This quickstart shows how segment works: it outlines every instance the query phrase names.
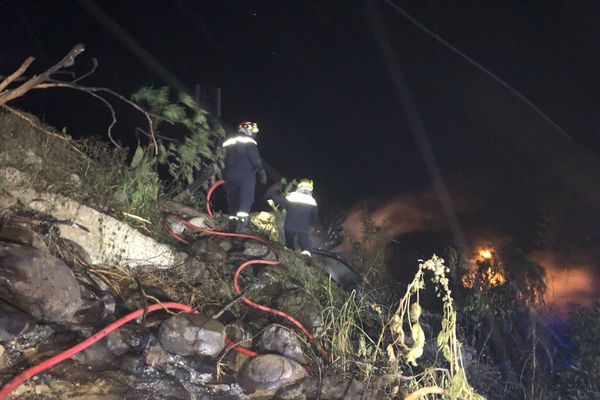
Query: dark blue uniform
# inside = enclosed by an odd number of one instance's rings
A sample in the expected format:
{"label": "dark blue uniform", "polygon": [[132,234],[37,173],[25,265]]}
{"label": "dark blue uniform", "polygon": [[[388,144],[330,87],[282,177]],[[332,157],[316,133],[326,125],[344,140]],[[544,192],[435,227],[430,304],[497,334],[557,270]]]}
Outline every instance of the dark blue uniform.
{"label": "dark blue uniform", "polygon": [[225,150],[225,166],[224,177],[227,183],[227,200],[230,215],[236,215],[240,217],[247,217],[250,211],[254,201],[254,196],[256,176],[256,172],[262,169],[262,161],[258,150],[256,141],[248,135],[240,134],[229,138],[222,143]]}
{"label": "dark blue uniform", "polygon": [[309,237],[310,226],[318,221],[318,209],[317,204],[312,195],[296,191],[288,194],[285,198],[279,194],[270,195],[272,199],[279,204],[285,207],[287,213],[284,226],[286,241],[286,247],[295,249],[295,243],[297,237],[299,240],[301,251],[310,251],[311,247]]}

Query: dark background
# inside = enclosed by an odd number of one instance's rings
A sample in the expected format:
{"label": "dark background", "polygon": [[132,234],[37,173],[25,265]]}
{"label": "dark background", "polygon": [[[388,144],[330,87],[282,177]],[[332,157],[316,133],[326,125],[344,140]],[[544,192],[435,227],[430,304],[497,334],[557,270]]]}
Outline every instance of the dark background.
{"label": "dark background", "polygon": [[[234,127],[240,119],[257,121],[260,127],[259,142],[262,157],[288,178],[307,176],[315,180],[315,191],[324,215],[361,204],[366,198],[374,210],[404,193],[429,193],[432,183],[390,78],[390,66],[385,62],[362,1],[97,1],[61,1],[5,0],[0,3],[0,74],[10,73],[30,54],[37,58],[29,72],[39,72],[62,58],[77,41],[87,46],[73,70],[83,74],[96,56],[101,66],[83,84],[107,87],[128,96],[143,86],[183,85],[191,90],[196,83],[223,89],[223,122]],[[571,141],[504,87],[423,32],[383,1],[373,2],[381,17],[379,25],[396,54],[437,162],[451,192],[465,231],[497,230],[517,238],[526,248],[533,249],[541,213],[554,214],[554,241],[570,251],[595,248],[598,241],[598,176],[600,80],[600,3],[593,1],[398,1],[394,3],[523,93],[571,136]],[[13,103],[76,135],[103,135],[111,117],[103,106],[85,94],[55,89],[30,93]],[[141,121],[129,108],[118,106],[117,138],[128,144],[134,144],[132,126]],[[127,45],[127,34],[164,69],[158,73],[149,57],[141,57]],[[127,33],[116,33],[95,8],[99,7]],[[462,214],[461,202],[478,205]],[[428,202],[420,207],[439,208],[439,204]]]}

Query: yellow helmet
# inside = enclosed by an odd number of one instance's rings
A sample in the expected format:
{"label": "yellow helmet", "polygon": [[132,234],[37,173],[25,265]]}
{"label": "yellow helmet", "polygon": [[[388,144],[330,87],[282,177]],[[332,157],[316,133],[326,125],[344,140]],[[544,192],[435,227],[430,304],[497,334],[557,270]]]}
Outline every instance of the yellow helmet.
{"label": "yellow helmet", "polygon": [[302,179],[301,179],[297,186],[297,190],[302,191],[308,191],[312,192],[313,190],[314,185],[312,180],[304,178]]}

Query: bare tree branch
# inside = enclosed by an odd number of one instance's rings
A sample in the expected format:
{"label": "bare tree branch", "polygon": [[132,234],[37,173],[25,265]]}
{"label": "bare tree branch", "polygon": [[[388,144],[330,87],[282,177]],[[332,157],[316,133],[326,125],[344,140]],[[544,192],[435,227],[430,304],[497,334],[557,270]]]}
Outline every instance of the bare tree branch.
{"label": "bare tree branch", "polygon": [[[158,155],[158,146],[156,138],[156,127],[159,121],[164,120],[164,118],[147,111],[134,102],[116,92],[106,88],[98,87],[89,87],[81,85],[78,82],[92,74],[96,69],[98,65],[97,59],[93,57],[93,62],[92,69],[88,72],[80,77],[70,82],[53,79],[51,75],[65,71],[60,71],[62,68],[74,65],[75,58],[85,50],[84,44],[76,44],[66,56],[60,61],[39,75],[34,75],[18,86],[9,90],[4,90],[24,73],[34,60],[34,57],[28,57],[15,72],[5,78],[0,84],[0,107],[3,107],[8,102],[23,95],[33,89],[62,88],[68,88],[83,91],[102,102],[109,109],[112,119],[107,131],[108,136],[111,142],[118,148],[123,150],[123,147],[115,141],[112,135],[112,130],[117,122],[115,110],[109,101],[104,98],[100,93],[107,93],[126,103],[144,115],[148,123],[148,135],[154,148],[154,153]],[[7,108],[10,112],[17,113],[13,108]],[[25,116],[17,114],[22,118]]]}
{"label": "bare tree branch", "polygon": [[17,70],[5,78],[0,84],[0,92],[5,89],[8,85],[14,81],[22,75],[32,63],[35,59],[34,57],[28,57],[21,65]]}
{"label": "bare tree branch", "polygon": [[[75,58],[85,50],[84,44],[76,44],[66,56],[59,62],[51,67],[41,74],[32,76],[31,78],[14,89],[0,92],[0,106],[3,105],[9,101],[24,95],[26,92],[40,84],[49,80],[52,74],[65,67],[74,65]],[[17,71],[3,81],[2,84],[8,80],[13,75],[17,74],[13,79],[21,75],[24,71],[33,61],[32,58],[28,65],[27,63],[30,58],[28,58]],[[19,74],[19,70],[25,65],[23,71]]]}
{"label": "bare tree branch", "polygon": [[158,154],[158,145],[156,141],[156,136],[154,128],[154,120],[158,118],[163,119],[160,116],[150,113],[135,103],[118,93],[106,88],[100,87],[90,87],[71,82],[53,81],[52,81],[36,85],[33,89],[60,88],[68,88],[83,91],[99,99],[109,107],[113,120],[108,130],[110,140],[118,147],[123,148],[113,140],[111,134],[112,128],[116,122],[115,114],[114,110],[108,101],[96,93],[99,92],[107,93],[130,105],[144,115],[144,116],[148,122],[149,131],[149,135],[152,141],[154,148],[155,154]]}

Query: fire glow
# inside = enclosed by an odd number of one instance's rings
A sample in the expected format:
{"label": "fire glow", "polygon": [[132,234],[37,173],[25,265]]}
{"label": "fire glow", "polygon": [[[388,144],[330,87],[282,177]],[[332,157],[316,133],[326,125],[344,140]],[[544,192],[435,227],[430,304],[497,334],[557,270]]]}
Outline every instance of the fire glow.
{"label": "fire glow", "polygon": [[576,304],[585,308],[593,306],[594,299],[598,297],[599,287],[599,283],[594,273],[594,268],[586,263],[573,261],[569,262],[562,260],[557,255],[545,252],[535,252],[529,255],[534,260],[543,266],[546,272],[546,280],[547,288],[544,300],[550,311],[559,316],[567,316],[571,305]]}
{"label": "fire glow", "polygon": [[[482,247],[477,250],[474,257],[470,260],[471,271],[468,273],[462,276],[461,281],[464,287],[471,288],[478,287],[481,291],[485,288],[489,288],[502,285],[506,283],[506,279],[501,271],[502,267],[498,260],[494,260],[494,249],[489,247]],[[483,263],[487,264],[487,268],[481,268],[482,264]]]}

